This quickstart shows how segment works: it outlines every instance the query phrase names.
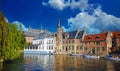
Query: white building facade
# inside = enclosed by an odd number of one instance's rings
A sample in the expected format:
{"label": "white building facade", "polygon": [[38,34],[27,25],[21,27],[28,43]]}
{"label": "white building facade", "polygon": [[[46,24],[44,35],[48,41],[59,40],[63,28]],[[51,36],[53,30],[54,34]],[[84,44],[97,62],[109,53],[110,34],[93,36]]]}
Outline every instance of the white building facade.
{"label": "white building facade", "polygon": [[33,40],[33,41],[32,45],[30,45],[24,48],[24,53],[30,53],[34,54],[32,53],[39,54],[54,54],[54,39],[53,35],[47,32],[46,32],[39,34],[39,36],[36,36]]}

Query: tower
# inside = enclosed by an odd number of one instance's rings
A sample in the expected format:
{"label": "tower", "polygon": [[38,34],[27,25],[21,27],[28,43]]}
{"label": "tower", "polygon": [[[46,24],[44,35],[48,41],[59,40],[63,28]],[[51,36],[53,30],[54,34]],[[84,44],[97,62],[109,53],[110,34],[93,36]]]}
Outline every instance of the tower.
{"label": "tower", "polygon": [[107,52],[107,53],[111,52],[110,49],[112,46],[112,41],[111,32],[108,32],[107,35],[106,40]]}
{"label": "tower", "polygon": [[40,32],[42,33],[43,32],[42,25],[41,23]]}
{"label": "tower", "polygon": [[58,19],[57,28],[57,36],[56,40],[57,44],[56,52],[59,53],[61,53],[62,47],[62,37],[63,29],[61,27],[60,19]]}
{"label": "tower", "polygon": [[85,35],[87,35],[86,31],[86,27],[84,27],[83,30],[82,42],[84,39]]}

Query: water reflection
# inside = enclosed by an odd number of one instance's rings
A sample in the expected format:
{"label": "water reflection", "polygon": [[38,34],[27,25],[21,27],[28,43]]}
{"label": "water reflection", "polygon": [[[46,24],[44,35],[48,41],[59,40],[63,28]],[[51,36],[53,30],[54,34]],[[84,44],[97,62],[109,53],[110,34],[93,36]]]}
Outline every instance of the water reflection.
{"label": "water reflection", "polygon": [[112,61],[107,61],[103,59],[92,59],[77,57],[72,57],[68,55],[24,55],[25,63],[25,67],[26,65],[25,69],[26,71],[30,71],[30,70],[34,71],[38,70],[42,71],[40,70],[45,71],[115,71],[114,66]]}
{"label": "water reflection", "polygon": [[93,59],[83,58],[76,56],[72,56],[74,57],[67,55],[39,55],[25,54],[25,55],[18,59],[14,62],[12,63],[8,63],[4,64],[0,63],[0,71],[120,71],[120,62],[118,61],[111,61],[103,59]]}
{"label": "water reflection", "polygon": [[55,59],[54,64],[56,69],[57,67],[57,70],[62,71],[97,71],[97,70],[101,71],[105,71],[105,66],[104,61],[101,60],[101,61],[98,59],[89,59],[77,57],[71,57],[67,55],[62,56],[64,55],[57,55],[56,54]]}
{"label": "water reflection", "polygon": [[25,68],[25,71],[53,71],[53,68],[51,67],[54,67],[53,62],[54,64],[53,60],[54,62],[54,56],[52,55],[35,55],[25,54],[24,57],[25,66],[24,64]]}
{"label": "water reflection", "polygon": [[0,71],[2,71],[3,65],[4,64],[0,63]]}

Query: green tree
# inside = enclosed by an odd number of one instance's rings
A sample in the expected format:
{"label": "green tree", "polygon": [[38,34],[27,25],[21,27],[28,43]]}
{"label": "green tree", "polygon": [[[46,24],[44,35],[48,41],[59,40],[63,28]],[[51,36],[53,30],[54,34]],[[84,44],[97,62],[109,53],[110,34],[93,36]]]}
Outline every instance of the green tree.
{"label": "green tree", "polygon": [[5,54],[4,55],[5,48],[7,45],[7,33],[8,35],[7,31],[8,25],[5,20],[3,15],[0,11],[0,36],[1,34],[0,39],[0,58],[4,58],[4,56]]}
{"label": "green tree", "polygon": [[19,57],[20,53],[20,49],[23,49],[26,44],[26,43],[23,36],[22,31],[22,26],[18,26],[20,27],[20,30],[17,29],[18,25],[14,24],[7,23],[4,18],[3,14],[0,12],[0,59],[8,60],[12,60],[18,57]]}

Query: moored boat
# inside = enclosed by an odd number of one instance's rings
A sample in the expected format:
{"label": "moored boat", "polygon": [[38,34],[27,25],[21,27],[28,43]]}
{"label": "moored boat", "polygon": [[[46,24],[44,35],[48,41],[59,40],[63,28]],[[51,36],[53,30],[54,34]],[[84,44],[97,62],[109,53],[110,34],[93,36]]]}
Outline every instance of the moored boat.
{"label": "moored boat", "polygon": [[70,56],[83,56],[83,54],[80,54],[70,53]]}
{"label": "moored boat", "polygon": [[84,57],[89,58],[100,58],[100,56],[94,55],[84,55]]}
{"label": "moored boat", "polygon": [[116,57],[105,56],[105,58],[109,60],[113,60],[120,61],[120,58]]}

